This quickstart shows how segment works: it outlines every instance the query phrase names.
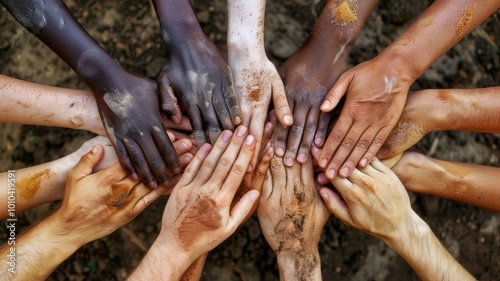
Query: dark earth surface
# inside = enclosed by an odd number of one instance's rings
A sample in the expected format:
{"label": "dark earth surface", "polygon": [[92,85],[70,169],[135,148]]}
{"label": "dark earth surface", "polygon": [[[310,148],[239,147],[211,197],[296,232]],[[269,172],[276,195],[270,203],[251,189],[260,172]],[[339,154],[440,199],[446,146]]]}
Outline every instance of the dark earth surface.
{"label": "dark earth surface", "polygon": [[[85,28],[107,51],[127,69],[154,78],[160,71],[164,62],[164,50],[158,22],[151,4],[147,1],[94,1],[67,0],[65,2]],[[500,280],[500,215],[449,200],[410,193],[413,207],[431,227],[448,250],[479,280]],[[137,265],[159,232],[161,217],[167,198],[162,198],[153,204],[134,220],[108,237],[88,244],[75,253],[50,276],[49,280],[124,280]],[[408,265],[381,241],[347,227],[332,216],[324,229],[319,247],[322,263],[324,280],[417,280],[418,278]],[[498,44],[500,45],[500,12],[498,11],[478,28],[442,57],[411,87],[415,90],[429,88],[474,88],[500,85],[500,65]],[[0,73],[17,78],[54,86],[87,89],[85,85],[66,64],[15,21],[5,10],[0,9]],[[255,215],[231,237],[210,253],[203,274],[202,280],[278,280],[278,274],[274,253],[267,247]],[[65,129],[5,124],[0,124],[0,171],[23,168],[56,159],[72,152],[93,135],[87,132]],[[278,67],[305,39],[325,1],[307,0],[274,1],[268,0],[265,37],[268,56]],[[429,1],[415,1],[384,0],[373,14],[351,53],[350,66],[374,57],[396,38],[428,5]],[[440,159],[499,167],[500,135],[441,131],[429,134],[411,149]],[[226,54],[226,1],[193,1],[197,16],[207,36]],[[54,202],[28,211],[18,217],[22,230],[45,216],[58,205]],[[0,232],[0,241],[5,241],[7,233],[3,223]]]}

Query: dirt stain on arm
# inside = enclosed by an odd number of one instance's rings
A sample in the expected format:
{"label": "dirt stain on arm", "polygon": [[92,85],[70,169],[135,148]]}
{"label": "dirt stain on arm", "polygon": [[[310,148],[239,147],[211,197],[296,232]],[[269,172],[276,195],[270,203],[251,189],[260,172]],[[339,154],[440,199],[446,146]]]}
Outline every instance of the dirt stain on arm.
{"label": "dirt stain on arm", "polygon": [[351,23],[355,22],[357,19],[357,10],[355,6],[350,6],[348,2],[344,1],[337,6],[337,7],[332,10],[333,22],[338,25],[341,26],[346,26]]}
{"label": "dirt stain on arm", "polygon": [[30,200],[35,196],[43,182],[49,179],[51,175],[50,169],[45,169],[26,178],[21,179],[17,184],[17,187],[19,191],[19,194],[23,199]]}
{"label": "dirt stain on arm", "polygon": [[461,11],[461,16],[455,28],[456,38],[461,37],[465,32],[473,19],[475,13],[476,13],[478,6],[478,5],[474,3],[465,9]]}

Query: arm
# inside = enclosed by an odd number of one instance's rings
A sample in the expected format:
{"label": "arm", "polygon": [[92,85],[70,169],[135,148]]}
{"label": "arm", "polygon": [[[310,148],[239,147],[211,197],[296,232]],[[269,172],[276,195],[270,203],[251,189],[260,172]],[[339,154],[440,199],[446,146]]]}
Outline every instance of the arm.
{"label": "arm", "polygon": [[125,171],[117,163],[102,171],[92,174],[93,170],[102,158],[104,150],[100,145],[95,145],[91,151],[84,155],[74,169],[69,173],[65,188],[65,192],[61,206],[57,211],[16,239],[13,245],[5,244],[0,247],[0,255],[7,256],[13,246],[18,258],[15,273],[7,273],[8,263],[0,263],[0,270],[4,271],[8,280],[43,280],[62,262],[84,244],[108,235],[131,220],[152,202],[162,195],[162,188],[151,191],[141,183],[128,179]]}
{"label": "arm", "polygon": [[332,182],[340,193],[342,198],[330,189],[325,187],[319,191],[329,210],[337,217],[346,224],[380,238],[406,260],[422,280],[475,280],[447,251],[432,232],[426,223],[412,210],[409,199],[404,186],[395,174],[376,158],[367,167],[354,170],[348,178],[336,177]]}
{"label": "arm", "polygon": [[[482,1],[480,5],[471,0],[440,0],[434,2],[417,20],[414,24],[380,54],[376,58],[358,65],[344,73],[328,93],[321,107],[322,111],[327,112],[333,109],[345,94],[346,99],[339,118],[334,126],[318,160],[319,165],[325,170],[328,178],[333,179],[337,174],[346,177],[358,163],[363,167],[367,165],[376,154],[397,122],[403,109],[409,88],[414,81],[440,56],[500,7],[500,2],[494,0]],[[414,58],[418,53],[418,59]]]}
{"label": "arm", "polygon": [[[243,126],[239,126],[233,136],[230,131],[223,131],[213,148],[206,144],[202,146],[195,157],[191,162],[173,191],[165,208],[162,220],[162,227],[158,237],[140,264],[128,280],[179,280],[193,262],[219,244],[232,234],[248,214],[252,206],[257,199],[259,192],[251,191],[241,198],[238,203],[231,208],[231,202],[247,169],[255,148],[255,137],[247,135],[247,129]],[[166,260],[165,257],[173,257]]]}
{"label": "arm", "polygon": [[61,0],[2,0],[1,2],[12,15],[26,28],[56,53],[76,72],[91,89],[96,99],[98,109],[108,136],[114,147],[122,165],[133,178],[138,177],[149,186],[153,188],[160,184],[168,185],[170,176],[180,173],[177,156],[173,153],[174,149],[161,123],[159,101],[156,93],[157,89],[155,81],[129,73],[103,50],[84,29],[77,21]]}
{"label": "arm", "polygon": [[[0,95],[2,102],[0,105],[0,119],[2,123],[7,123],[61,127],[84,130],[97,134],[104,135],[105,131],[99,115],[99,113],[94,95],[90,92],[81,90],[56,87],[33,83],[17,79],[2,75],[0,75]],[[165,128],[177,130],[190,131],[192,130],[188,119],[183,115],[180,124],[175,124],[167,118],[161,118]],[[21,106],[22,110],[18,110]]]}
{"label": "arm", "polygon": [[321,280],[321,263],[318,249],[318,245],[322,230],[329,216],[328,212],[319,195],[314,183],[312,160],[310,159],[303,164],[296,164],[291,167],[284,166],[282,158],[274,156],[265,179],[257,212],[262,231],[268,243],[276,254],[281,280]]}
{"label": "arm", "polygon": [[[233,74],[236,92],[239,97],[244,125],[249,127],[250,133],[258,138],[256,150],[259,152],[271,96],[273,98],[276,114],[282,126],[290,126],[293,122],[292,115],[285,94],[283,83],[275,67],[266,56],[264,45],[265,0],[250,1],[240,0],[228,0],[228,61]],[[255,153],[251,163],[252,169],[257,163],[259,154]]]}
{"label": "arm", "polygon": [[154,0],[153,3],[162,29],[162,33],[166,46],[166,53],[167,61],[162,72],[158,78],[159,89],[162,97],[162,107],[170,113],[175,120],[179,120],[181,112],[177,104],[170,104],[168,97],[175,93],[190,119],[198,147],[207,142],[207,134],[211,143],[215,142],[223,129],[234,129],[234,126],[241,123],[241,114],[238,99],[234,91],[232,76],[228,66],[215,46],[204,34],[196,18],[189,0]]}
{"label": "arm", "polygon": [[348,56],[359,34],[379,1],[375,0],[361,1],[329,0],[325,6],[306,41],[292,56],[287,59],[279,70],[284,82],[288,101],[293,110],[294,123],[291,127],[277,126],[276,151],[277,155],[284,157],[285,165],[292,166],[296,158],[299,163],[305,162],[312,144],[318,147],[322,147],[326,136],[329,122],[333,114],[329,112],[320,112],[320,106],[328,91],[346,69]]}

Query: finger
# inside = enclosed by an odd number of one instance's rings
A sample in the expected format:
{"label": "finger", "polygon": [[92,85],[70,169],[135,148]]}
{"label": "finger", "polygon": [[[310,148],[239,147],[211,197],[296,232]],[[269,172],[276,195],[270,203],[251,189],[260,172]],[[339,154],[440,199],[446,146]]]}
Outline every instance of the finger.
{"label": "finger", "polygon": [[291,126],[293,123],[292,111],[289,105],[286,97],[285,90],[282,80],[278,78],[273,80],[272,85],[272,92],[274,108],[278,119],[280,123],[284,126]]}
{"label": "finger", "polygon": [[[251,121],[249,129],[249,134],[250,134],[255,137],[256,140],[255,151],[260,152],[262,144],[263,146],[267,145],[262,142],[264,131],[265,115],[263,116],[257,116],[259,117],[254,116]],[[257,164],[258,159],[260,153],[254,153],[254,154],[251,161],[249,166],[247,172],[251,172]]]}
{"label": "finger", "polygon": [[[375,129],[371,128],[367,128],[365,132],[363,132],[361,136],[355,145],[340,169],[339,175],[346,177],[349,176],[351,171],[357,166],[358,162],[360,162],[361,158],[365,153],[370,145],[376,133]],[[366,167],[367,163],[363,163],[364,164],[359,166]]]}
{"label": "finger", "polygon": [[152,190],[149,190],[144,184],[140,183],[135,187],[137,195],[138,201],[134,204],[132,212],[132,214],[134,217],[138,215],[140,213],[148,206],[157,199],[163,195],[166,194],[165,188],[164,187],[160,187],[156,189]]}
{"label": "finger", "polygon": [[193,133],[196,143],[199,147],[205,143],[207,143],[207,140],[205,132],[203,128],[203,122],[201,112],[200,112],[198,107],[194,105],[189,107],[188,106],[187,112],[193,127]]}
{"label": "finger", "polygon": [[255,190],[250,190],[243,196],[240,199],[232,208],[230,214],[230,219],[228,223],[228,227],[233,231],[237,228],[250,213],[254,204],[261,194]]}
{"label": "finger", "polygon": [[101,145],[97,144],[92,147],[92,149],[82,156],[80,160],[77,164],[71,171],[68,177],[69,177],[73,180],[77,181],[91,174],[95,166],[99,163],[103,156],[103,149]]}
{"label": "finger", "polygon": [[251,159],[255,151],[255,139],[252,135],[248,135],[245,139],[240,151],[236,160],[232,166],[230,172],[228,173],[223,185],[222,184],[222,188],[227,190],[233,197],[241,183],[246,172]]}
{"label": "finger", "polygon": [[352,225],[348,207],[344,201],[334,192],[330,189],[326,187],[320,188],[320,194],[327,208],[332,214],[345,223],[349,225]]}
{"label": "finger", "polygon": [[320,112],[318,125],[316,131],[316,133],[314,139],[314,143],[318,148],[322,147],[325,141],[327,134],[329,123],[331,119],[332,113],[330,113]]}
{"label": "finger", "polygon": [[320,111],[317,107],[312,107],[309,111],[305,125],[303,134],[301,142],[297,156],[297,162],[301,163],[305,163],[308,158],[312,142],[315,135]]}
{"label": "finger", "polygon": [[361,160],[360,159],[360,164],[361,166],[366,165],[372,161],[373,160],[380,149],[389,135],[391,130],[390,125],[386,127],[382,128],[373,139],[370,146],[367,151],[363,156]]}
{"label": "finger", "polygon": [[[149,166],[149,162],[141,148],[142,147],[151,147],[151,144],[147,145],[142,145],[137,143],[131,139],[124,139],[124,143],[130,156],[135,169],[141,181],[145,183],[148,187],[153,189],[157,187],[157,183],[155,178]],[[162,158],[158,155],[156,159],[154,160],[156,165],[157,160]],[[149,156],[151,157],[150,160],[154,156]]]}
{"label": "finger", "polygon": [[131,158],[129,157],[129,153],[126,146],[125,145],[120,139],[116,138],[114,138],[115,142],[114,146],[116,154],[122,167],[126,172],[128,174],[129,174],[131,179],[135,180],[139,179],[139,177],[133,165],[132,164]]}
{"label": "finger", "polygon": [[313,143],[311,146],[310,153],[311,151],[311,155],[315,161],[316,162],[318,162],[321,152],[321,150]]}
{"label": "finger", "polygon": [[317,180],[318,184],[323,185],[325,185],[331,182],[329,180],[324,173],[321,173],[317,175]]}
{"label": "finger", "polygon": [[294,121],[293,125],[289,127],[288,135],[287,139],[286,152],[284,158],[284,164],[289,167],[293,166],[297,153],[300,144],[303,136],[304,127],[309,109],[301,104],[297,104],[294,110]]}
{"label": "finger", "polygon": [[257,190],[260,192],[262,188],[263,183],[266,177],[267,172],[272,158],[274,153],[273,147],[269,147],[264,153],[255,170],[254,170],[251,182],[251,186],[252,188]]}
{"label": "finger", "polygon": [[181,155],[185,153],[190,152],[192,148],[192,142],[188,139],[179,139],[173,143],[174,148],[177,155]]}
{"label": "finger", "polygon": [[[234,89],[233,79],[231,71],[228,66],[228,72],[227,70],[229,81],[223,87],[223,94],[225,102],[229,110],[230,117],[232,121],[233,127],[239,125],[242,121],[242,114],[240,105],[239,100]],[[226,116],[219,116],[220,120],[227,120]],[[223,124],[224,128],[230,125],[225,122]],[[223,113],[225,112],[220,112]]]}
{"label": "finger", "polygon": [[188,152],[179,156],[179,164],[182,169],[186,168],[194,157],[194,155],[192,153]]}
{"label": "finger", "polygon": [[[213,144],[216,142],[222,131],[222,129],[219,124],[219,121],[215,112],[214,108],[209,104],[204,110],[201,110],[204,118],[205,120],[209,138],[210,139],[210,143]],[[226,128],[229,129],[233,129],[231,128]]]}
{"label": "finger", "polygon": [[259,155],[263,153],[264,152],[266,147],[269,143],[274,131],[274,127],[272,123],[271,122],[267,122],[264,127],[264,130],[261,142],[262,142],[261,146],[261,150],[259,151]]}
{"label": "finger", "polygon": [[[154,150],[146,151],[145,154],[151,169],[155,175],[156,178],[160,184],[167,184],[170,178],[175,175],[181,173],[181,169],[178,162],[178,154],[175,147],[167,136],[163,131],[155,131],[152,136],[154,141],[156,145],[159,149],[158,151]],[[159,156],[157,152],[160,152]]]}
{"label": "finger", "polygon": [[159,76],[157,80],[158,87],[160,95],[161,107],[163,111],[168,115],[175,124],[179,124],[181,122],[182,114],[181,110],[178,104],[177,98],[175,96],[171,87],[170,86],[170,82],[167,75],[167,71],[163,71]]}
{"label": "finger", "polygon": [[212,146],[209,144],[203,144],[188,165],[185,170],[179,182],[180,187],[181,186],[185,186],[191,183],[196,177],[200,168],[212,149]]}
{"label": "finger", "polygon": [[300,177],[305,186],[306,186],[314,182],[314,172],[312,164],[312,160],[309,156],[308,159],[304,164],[298,165],[300,168]]}
{"label": "finger", "polygon": [[[210,171],[207,170],[210,174],[211,179],[209,180],[218,186],[221,186],[224,181],[228,176],[228,174],[232,168],[236,164],[235,162],[241,149],[248,132],[247,128],[244,126],[239,126],[231,139],[230,137],[230,143],[224,147],[225,151],[221,151],[221,156],[216,158],[212,158],[210,154],[205,162],[212,160],[214,162],[210,164],[214,166],[214,168]],[[226,133],[230,136],[230,131],[223,131]],[[217,144],[214,146],[217,147]]]}
{"label": "finger", "polygon": [[[218,165],[225,166],[229,166],[233,163],[218,163],[227,148],[230,144],[230,142],[233,143],[233,139],[242,132],[239,129],[244,128],[244,134],[246,135],[246,127],[239,127],[233,137],[232,131],[226,130],[224,131],[214,145],[211,152],[205,159],[197,175],[195,180],[199,184],[204,184],[215,172],[215,170]],[[241,139],[240,142],[242,142],[243,137],[236,137]]]}
{"label": "finger", "polygon": [[179,124],[175,124],[174,122],[169,119],[166,119],[163,115],[162,122],[165,128],[175,130],[180,130],[188,132],[192,132],[193,129],[192,128],[189,118],[185,116],[181,116],[181,119]]}
{"label": "finger", "polygon": [[337,81],[330,90],[326,93],[325,99],[321,105],[320,110],[324,112],[328,112],[334,109],[337,105],[342,97],[344,96],[348,89],[351,82],[350,74],[346,73],[342,74]]}
{"label": "finger", "polygon": [[379,160],[376,158],[375,157],[369,165],[370,166],[374,168],[376,170],[381,173],[386,174],[390,173],[391,169],[384,164]]}

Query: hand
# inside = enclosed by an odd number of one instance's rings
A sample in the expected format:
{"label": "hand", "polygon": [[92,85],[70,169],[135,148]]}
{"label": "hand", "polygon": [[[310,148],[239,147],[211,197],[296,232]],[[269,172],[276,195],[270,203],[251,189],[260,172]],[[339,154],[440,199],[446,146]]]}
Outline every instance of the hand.
{"label": "hand", "polygon": [[[240,102],[243,119],[243,124],[249,128],[250,133],[256,137],[256,150],[260,151],[261,145],[265,145],[262,140],[270,101],[272,95],[276,114],[278,119],[282,124],[287,126],[292,125],[293,121],[284,90],[283,84],[274,65],[269,61],[265,54],[263,47],[253,47],[253,48],[240,42],[243,46],[228,45],[228,49],[230,66],[233,72],[236,92],[240,98]],[[255,153],[250,165],[251,169],[256,165],[259,154]]]}
{"label": "hand", "polygon": [[[191,121],[196,142],[198,147],[207,142],[207,133],[211,143],[215,142],[223,129],[232,129],[241,122],[241,116],[238,98],[235,94],[232,77],[229,68],[216,48],[203,34],[194,38],[187,38],[188,42],[176,43],[171,46],[167,55],[167,62],[158,80],[161,97],[170,97],[170,85]],[[169,115],[180,117],[180,108],[176,107]]]}
{"label": "hand", "polygon": [[328,93],[321,107],[322,111],[327,112],[332,110],[347,91],[346,100],[339,118],[336,122],[317,160],[320,167],[325,169],[327,178],[333,179],[337,173],[346,178],[358,163],[361,167],[365,167],[377,153],[401,115],[409,88],[413,80],[404,76],[403,71],[399,71],[398,68],[386,62],[383,58],[378,57],[370,61],[365,62],[345,72]]}
{"label": "hand", "polygon": [[224,131],[212,149],[208,144],[203,145],[189,165],[171,195],[164,212],[161,231],[158,239],[167,243],[171,253],[185,254],[189,256],[189,265],[202,254],[211,250],[233,233],[250,211],[252,205],[257,199],[259,192],[249,190],[231,210],[231,202],[242,180],[255,148],[255,138],[247,135],[247,129],[243,126],[239,126],[233,136],[230,131]]}
{"label": "hand", "polygon": [[400,231],[406,230],[409,225],[413,223],[418,216],[414,212],[411,207],[409,197],[404,186],[395,174],[387,167],[375,158],[367,167],[354,170],[348,178],[336,177],[332,182],[341,195],[342,199],[334,192],[331,189],[324,187],[319,191],[329,211],[342,221],[348,225],[385,240],[396,237]]}
{"label": "hand", "polygon": [[181,172],[175,150],[164,129],[160,116],[160,107],[157,94],[156,83],[151,80],[123,72],[121,78],[115,80],[104,88],[92,88],[95,95],[98,107],[108,136],[115,149],[122,166],[133,179],[139,178],[151,188],[156,188],[157,184],[170,185],[170,178]]}
{"label": "hand", "polygon": [[309,252],[313,249],[317,249],[323,227],[329,216],[328,210],[322,201],[314,184],[314,178],[311,158],[303,164],[296,164],[291,167],[286,167],[280,157],[275,156],[273,158],[264,183],[259,204],[257,211],[262,231],[273,251],[278,255],[282,252]]}
{"label": "hand", "polygon": [[325,53],[324,46],[319,38],[312,37],[281,65],[280,73],[284,83],[289,104],[293,111],[293,118],[294,122],[291,127],[277,126],[275,147],[277,156],[284,157],[285,165],[292,166],[295,160],[300,163],[305,163],[313,142],[317,147],[323,147],[329,123],[332,117],[332,112],[320,112],[320,106],[327,93],[347,67],[347,57],[349,52],[345,50],[346,42],[328,50],[325,55],[317,55]]}
{"label": "hand", "polygon": [[63,225],[62,229],[75,241],[79,242],[81,246],[89,242],[108,235],[131,220],[143,210],[152,202],[162,195],[164,190],[162,187],[152,190],[148,189],[144,184],[129,179],[124,169],[117,163],[102,171],[92,174],[93,170],[102,158],[104,150],[100,144],[92,147],[92,151],[84,155],[74,169],[69,173],[61,206],[53,215]]}

